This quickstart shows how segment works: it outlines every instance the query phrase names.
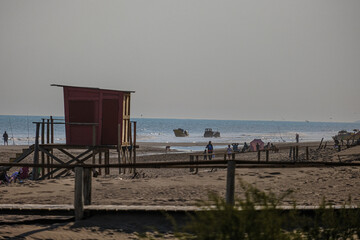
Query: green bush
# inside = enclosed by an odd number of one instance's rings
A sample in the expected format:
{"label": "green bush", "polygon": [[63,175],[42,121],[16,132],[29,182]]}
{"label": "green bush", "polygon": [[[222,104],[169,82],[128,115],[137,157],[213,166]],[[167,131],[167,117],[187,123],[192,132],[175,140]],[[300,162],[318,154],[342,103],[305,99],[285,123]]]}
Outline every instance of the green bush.
{"label": "green bush", "polygon": [[[179,231],[174,235],[180,239],[217,240],[240,239],[258,240],[256,239],[266,240],[275,239],[279,240],[288,239],[357,239],[357,235],[360,227],[360,215],[358,209],[347,209],[344,204],[343,208],[336,210],[324,200],[321,204],[319,209],[312,215],[304,215],[300,211],[296,211],[296,204],[293,205],[293,210],[284,212],[277,208],[282,201],[291,194],[290,190],[280,196],[276,196],[273,192],[266,193],[240,180],[240,185],[245,194],[245,199],[237,198],[234,205],[227,204],[223,198],[215,194],[209,194],[209,201],[203,201],[198,204],[203,209],[190,216],[190,221]],[[346,204],[351,204],[350,200]]]}

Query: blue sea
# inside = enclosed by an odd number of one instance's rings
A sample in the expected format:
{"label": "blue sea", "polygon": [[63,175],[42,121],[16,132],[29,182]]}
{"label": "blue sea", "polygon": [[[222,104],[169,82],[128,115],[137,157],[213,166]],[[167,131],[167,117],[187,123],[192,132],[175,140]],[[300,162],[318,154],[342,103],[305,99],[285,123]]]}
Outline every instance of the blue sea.
{"label": "blue sea", "polygon": [[[176,142],[199,143],[204,143],[210,140],[209,138],[203,138],[205,128],[211,128],[216,131],[220,131],[221,137],[211,139],[215,142],[227,144],[249,142],[255,138],[259,138],[266,142],[294,142],[296,133],[300,134],[300,141],[319,141],[323,138],[328,141],[341,130],[351,131],[360,128],[360,123],[322,122],[305,122],[277,121],[256,121],[234,120],[205,120],[183,119],[161,119],[139,118],[133,118],[132,121],[137,121],[137,142]],[[38,122],[47,117],[41,116],[16,116],[0,115],[0,127],[1,135],[6,130],[10,138],[8,144],[15,145],[30,145],[34,143],[35,135],[35,124],[32,122]],[[64,125],[54,125],[56,143],[65,143],[65,130]],[[172,129],[182,128],[188,130],[190,136],[186,137],[175,137]],[[65,117],[53,117],[56,119],[63,122]]]}

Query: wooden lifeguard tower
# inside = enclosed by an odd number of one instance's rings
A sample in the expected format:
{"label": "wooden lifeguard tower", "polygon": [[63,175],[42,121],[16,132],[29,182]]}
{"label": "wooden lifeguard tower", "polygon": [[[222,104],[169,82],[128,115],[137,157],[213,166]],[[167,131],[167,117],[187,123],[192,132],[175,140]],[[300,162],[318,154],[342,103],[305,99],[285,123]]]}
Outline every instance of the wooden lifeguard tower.
{"label": "wooden lifeguard tower", "polygon": [[[132,91],[109,90],[105,89],[52,84],[51,86],[63,87],[64,101],[65,120],[43,119],[42,122],[35,122],[36,126],[35,144],[26,149],[20,154],[12,162],[18,163],[33,153],[34,164],[51,165],[55,161],[61,165],[81,164],[85,164],[87,160],[92,159],[92,164],[96,164],[98,158],[98,164],[102,164],[102,158],[105,165],[110,164],[110,150],[116,151],[119,164],[124,163],[136,163],[136,122],[130,121],[130,99]],[[33,168],[33,179],[42,179],[62,176],[69,171],[58,168],[42,167],[44,168]],[[54,124],[65,124],[66,142],[65,144],[54,143]],[[101,174],[101,167],[97,171],[93,168],[94,174]],[[105,167],[105,174],[110,174],[110,169]],[[119,173],[125,173],[125,169],[119,169]],[[135,168],[128,171],[135,173]],[[83,150],[79,155],[77,150]],[[55,153],[63,153],[58,155]]]}
{"label": "wooden lifeguard tower", "polygon": [[130,103],[130,95],[134,91],[121,91],[93,88],[69,86],[53,84],[53,86],[63,87],[64,99],[65,121],[66,136],[66,145],[114,145],[131,146]]}

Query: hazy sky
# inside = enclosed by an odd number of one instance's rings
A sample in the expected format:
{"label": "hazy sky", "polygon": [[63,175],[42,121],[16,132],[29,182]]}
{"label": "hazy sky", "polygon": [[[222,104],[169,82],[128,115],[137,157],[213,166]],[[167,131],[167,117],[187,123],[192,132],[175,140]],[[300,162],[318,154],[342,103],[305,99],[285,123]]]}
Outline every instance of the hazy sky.
{"label": "hazy sky", "polygon": [[185,0],[73,1],[0,0],[0,114],[33,115],[63,115],[63,97],[61,88],[51,87],[51,83],[122,90],[133,90],[131,111],[133,117],[195,118],[251,120],[330,121],[360,121],[360,0],[247,0]]}

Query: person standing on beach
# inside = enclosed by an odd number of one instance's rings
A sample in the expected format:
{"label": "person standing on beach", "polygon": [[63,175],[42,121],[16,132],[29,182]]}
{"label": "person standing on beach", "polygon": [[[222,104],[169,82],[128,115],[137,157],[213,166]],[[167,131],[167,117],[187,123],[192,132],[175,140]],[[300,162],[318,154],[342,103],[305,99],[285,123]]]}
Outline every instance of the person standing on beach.
{"label": "person standing on beach", "polygon": [[228,160],[230,160],[232,153],[232,148],[230,146],[229,144],[227,150]]}
{"label": "person standing on beach", "polygon": [[6,145],[4,144],[8,145],[8,135],[6,131],[5,131],[3,135],[4,145]]}
{"label": "person standing on beach", "polygon": [[213,148],[213,146],[210,140],[208,144],[206,147],[209,157],[209,160],[212,160]]}

